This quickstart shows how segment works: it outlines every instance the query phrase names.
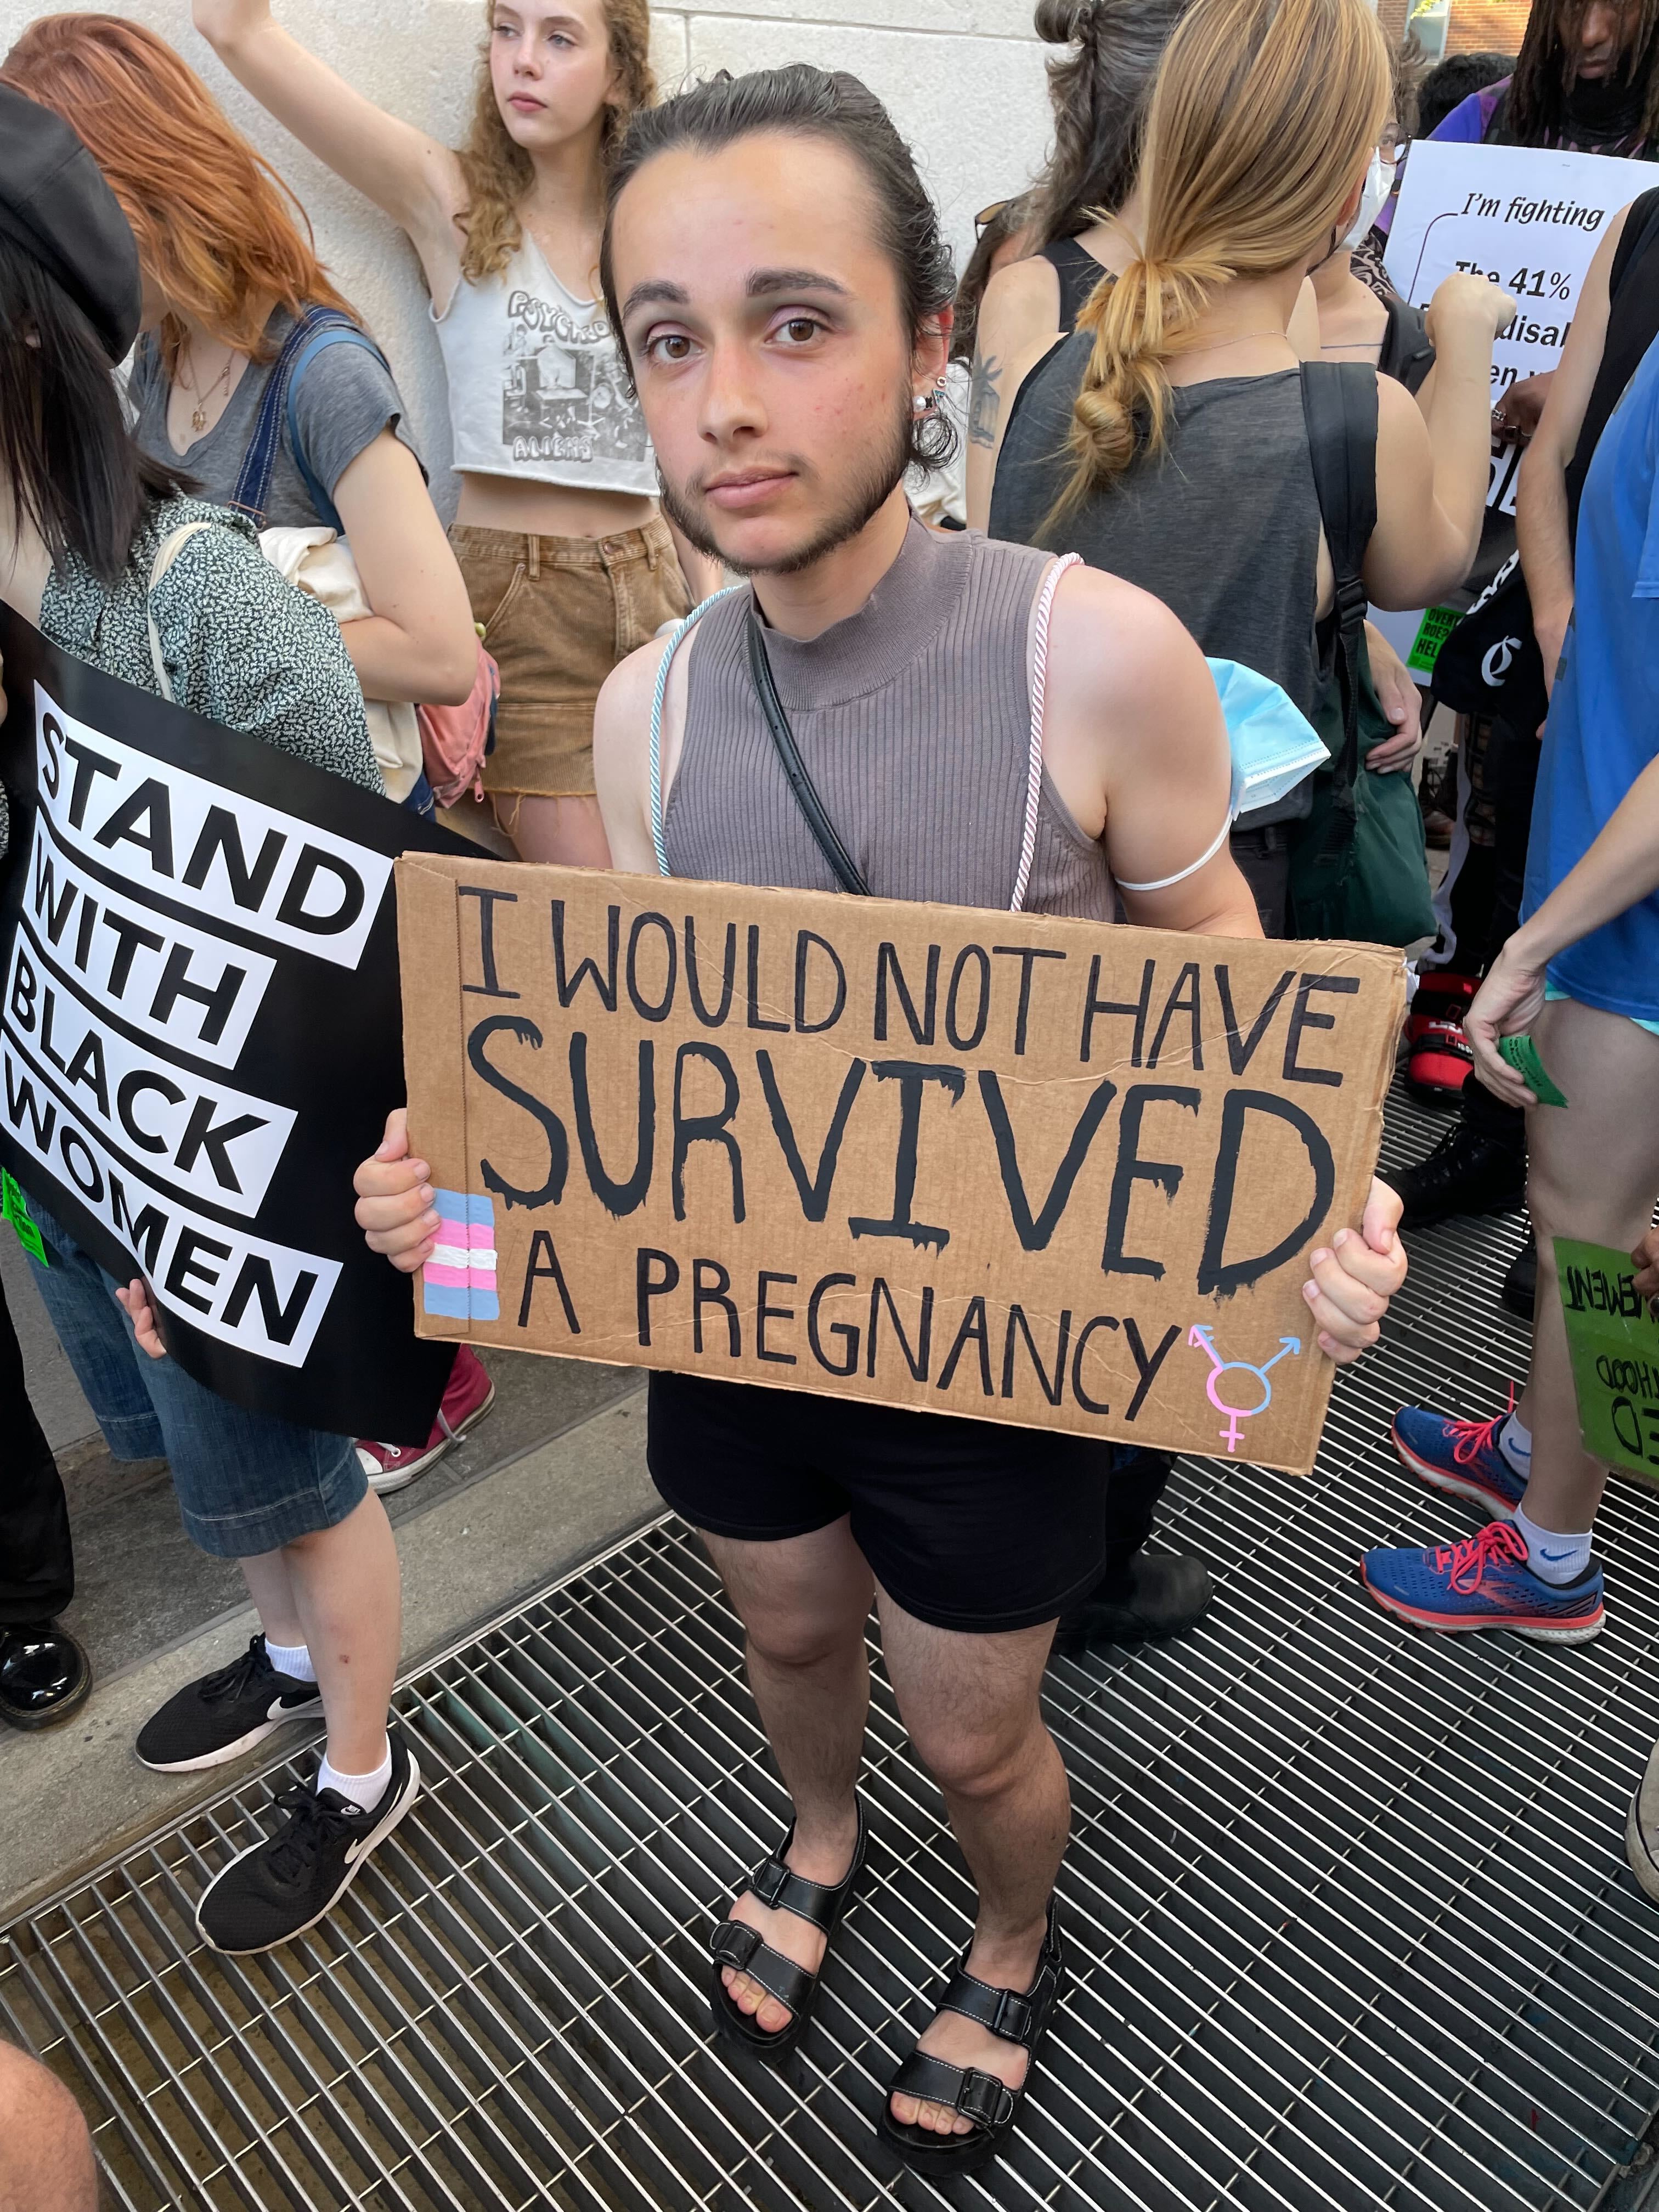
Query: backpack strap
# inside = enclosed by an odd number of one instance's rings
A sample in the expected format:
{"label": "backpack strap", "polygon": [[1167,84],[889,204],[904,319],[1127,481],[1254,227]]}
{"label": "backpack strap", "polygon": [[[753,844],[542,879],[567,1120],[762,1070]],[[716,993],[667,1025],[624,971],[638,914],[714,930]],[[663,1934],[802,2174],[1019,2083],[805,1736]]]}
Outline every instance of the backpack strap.
{"label": "backpack strap", "polygon": [[1356,814],[1354,787],[1359,769],[1358,723],[1364,629],[1369,600],[1360,569],[1377,520],[1376,491],[1378,407],[1376,371],[1365,363],[1304,362],[1300,368],[1302,398],[1315,488],[1335,580],[1336,660],[1342,705],[1344,745],[1335,762],[1333,811],[1337,820],[1351,827]]}
{"label": "backpack strap", "polygon": [[301,369],[325,343],[350,343],[372,351],[385,367],[384,356],[368,337],[336,309],[313,306],[294,322],[272,364],[229,507],[251,517],[257,528],[264,528],[272,474],[284,434],[320,520],[338,531],[338,515],[312,469],[298,434],[294,392]]}
{"label": "backpack strap", "polygon": [[343,532],[337,510],[312,466],[300,434],[297,410],[298,394],[305,372],[318,355],[332,345],[349,345],[368,352],[391,374],[382,351],[362,330],[345,319],[333,319],[319,328],[315,326],[291,363],[287,380],[285,413],[288,443],[319,519],[343,536]]}

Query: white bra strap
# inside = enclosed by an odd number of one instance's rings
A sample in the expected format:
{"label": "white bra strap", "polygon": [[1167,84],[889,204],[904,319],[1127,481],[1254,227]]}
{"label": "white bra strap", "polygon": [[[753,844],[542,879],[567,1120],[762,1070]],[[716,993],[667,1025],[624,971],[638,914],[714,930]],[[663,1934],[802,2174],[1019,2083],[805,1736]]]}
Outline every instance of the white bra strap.
{"label": "white bra strap", "polygon": [[1026,799],[1020,859],[1010,912],[1022,912],[1033,863],[1042,790],[1047,663],[1049,624],[1054,592],[1061,578],[1069,568],[1081,564],[1081,556],[1073,552],[1060,557],[1049,568],[1038,596],[1035,615],[1030,693],[1030,721]]}
{"label": "white bra strap", "polygon": [[153,562],[146,597],[146,611],[152,666],[160,696],[170,703],[173,702],[173,694],[163,657],[161,644],[151,604],[151,596],[185,542],[193,533],[214,526],[204,519],[184,523],[167,535],[158,548]]}
{"label": "white bra strap", "polygon": [[1121,890],[1139,893],[1153,892],[1174,886],[1194,874],[1209,862],[1219,851],[1229,837],[1234,818],[1231,811],[1218,834],[1211,844],[1197,860],[1175,873],[1154,881],[1134,883],[1118,878],[1118,888]]}
{"label": "white bra strap", "polygon": [[744,584],[725,586],[695,606],[673,629],[659,663],[653,691],[649,732],[649,775],[651,798],[651,826],[653,848],[659,872],[665,878],[672,875],[665,850],[661,766],[661,724],[670,670],[678,649],[690,629],[709,608],[734,592],[750,588]]}

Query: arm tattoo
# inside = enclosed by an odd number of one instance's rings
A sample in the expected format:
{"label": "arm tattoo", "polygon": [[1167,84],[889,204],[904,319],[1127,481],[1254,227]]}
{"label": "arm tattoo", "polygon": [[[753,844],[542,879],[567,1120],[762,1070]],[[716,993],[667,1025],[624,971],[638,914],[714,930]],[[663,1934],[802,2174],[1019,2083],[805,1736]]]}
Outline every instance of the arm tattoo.
{"label": "arm tattoo", "polygon": [[989,447],[994,446],[1000,404],[999,386],[1001,366],[999,356],[975,354],[971,370],[968,427],[969,442]]}

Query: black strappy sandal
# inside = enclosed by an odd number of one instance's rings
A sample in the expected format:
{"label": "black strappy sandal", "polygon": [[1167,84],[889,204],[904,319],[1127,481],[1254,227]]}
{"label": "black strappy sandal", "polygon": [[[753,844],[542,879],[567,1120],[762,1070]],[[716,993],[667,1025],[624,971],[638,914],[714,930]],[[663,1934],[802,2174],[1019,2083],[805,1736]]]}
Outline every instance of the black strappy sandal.
{"label": "black strappy sandal", "polygon": [[[804,2031],[816,1998],[819,1977],[764,1943],[758,1929],[727,1917],[715,1928],[710,1942],[714,1963],[710,1997],[715,2030],[763,2057],[779,2058],[792,2050]],[[848,1905],[866,1859],[867,1830],[863,1803],[859,1801],[855,1850],[847,1875],[837,1886],[817,1884],[796,1875],[784,1863],[795,1832],[793,1820],[775,1855],[762,1863],[749,1876],[743,1887],[765,1905],[790,1912],[823,1931],[827,1945]],[[782,2029],[768,2033],[732,2002],[720,1977],[724,1967],[744,1972],[790,2010],[792,2018]]]}
{"label": "black strappy sandal", "polygon": [[[956,2012],[985,2027],[997,2038],[1020,2045],[1031,2055],[1024,2082],[1012,2091],[995,2075],[976,2069],[964,2069],[915,2049],[890,2081],[878,2124],[878,2135],[915,2170],[936,2178],[975,2171],[997,2155],[1011,2132],[1036,2072],[1036,2054],[1060,1994],[1064,1974],[1054,1899],[1050,1899],[1045,1938],[1035,1978],[1024,1993],[998,1989],[966,1973],[965,1960],[951,1976],[936,2010]],[[949,2108],[974,2124],[969,2134],[945,2136],[894,2118],[890,2100],[895,2092]]]}

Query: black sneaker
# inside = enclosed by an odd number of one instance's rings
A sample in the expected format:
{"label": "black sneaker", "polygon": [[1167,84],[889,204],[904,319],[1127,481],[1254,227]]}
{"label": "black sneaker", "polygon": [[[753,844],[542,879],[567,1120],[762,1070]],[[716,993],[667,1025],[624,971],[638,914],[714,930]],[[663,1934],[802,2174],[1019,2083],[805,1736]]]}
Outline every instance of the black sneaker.
{"label": "black sneaker", "polygon": [[421,1783],[417,1766],[395,1724],[389,1731],[392,1777],[377,1805],[363,1812],[335,1791],[299,1786],[276,1800],[286,1817],[274,1835],[242,1853],[213,1881],[198,1905],[197,1923],[204,1940],[217,1952],[242,1954],[267,1951],[298,1936],[320,1921],[343,1895],[370,1852],[397,1826],[415,1800]]}
{"label": "black sneaker", "polygon": [[1055,1656],[1071,1656],[1110,1644],[1164,1639],[1187,1632],[1203,1619],[1214,1596],[1214,1584],[1205,1560],[1194,1554],[1142,1552],[1134,1553],[1126,1565],[1111,1567],[1092,1591],[1058,1622],[1053,1651]]}
{"label": "black sneaker", "polygon": [[1525,1151],[1482,1133],[1460,1119],[1425,1158],[1389,1178],[1403,1200],[1402,1226],[1409,1230],[1428,1225],[1449,1218],[1517,1211],[1524,1205],[1526,1192]]}
{"label": "black sneaker", "polygon": [[322,1718],[323,1708],[318,1684],[301,1682],[275,1668],[267,1656],[263,1634],[255,1634],[241,1658],[181,1689],[144,1723],[136,1742],[140,1762],[161,1772],[190,1772],[226,1763],[252,1748],[276,1728],[291,1721]]}

